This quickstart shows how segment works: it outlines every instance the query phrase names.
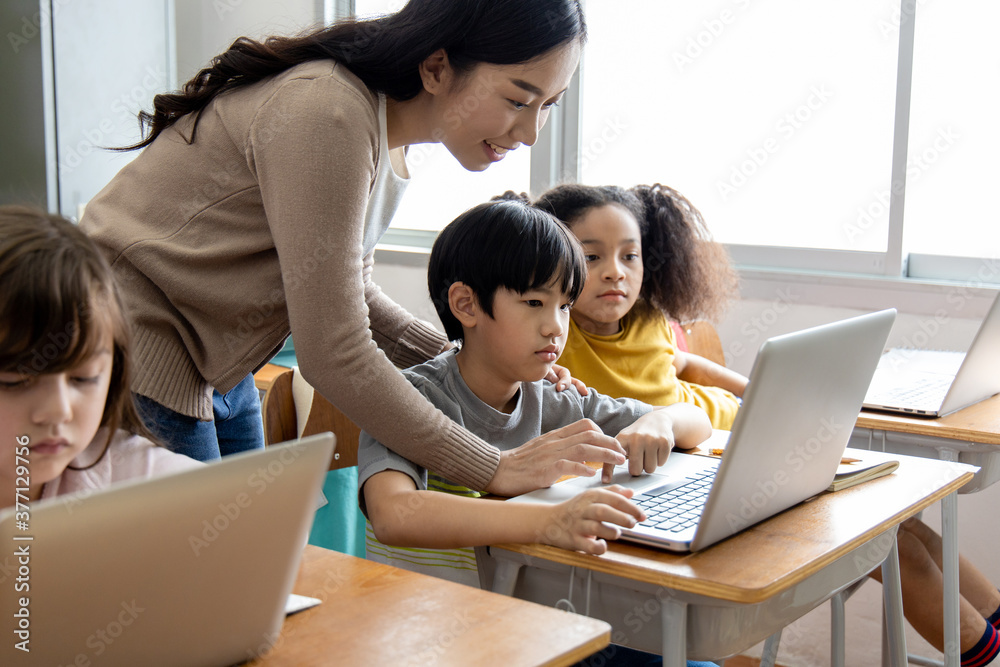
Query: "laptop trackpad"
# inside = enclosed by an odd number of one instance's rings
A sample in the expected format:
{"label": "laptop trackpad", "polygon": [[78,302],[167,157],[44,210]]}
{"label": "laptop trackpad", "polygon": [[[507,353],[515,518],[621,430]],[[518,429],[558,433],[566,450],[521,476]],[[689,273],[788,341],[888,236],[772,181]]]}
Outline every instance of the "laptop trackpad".
{"label": "laptop trackpad", "polygon": [[585,488],[593,488],[611,485],[618,485],[631,489],[636,493],[645,493],[652,489],[672,483],[680,485],[686,482],[688,478],[674,475],[657,473],[643,473],[637,476],[633,476],[629,472],[627,465],[615,467],[609,484],[605,484],[601,481],[600,474],[587,478],[580,477],[564,482],[567,486],[575,486]]}
{"label": "laptop trackpad", "polygon": [[[589,477],[577,477],[556,484],[551,487],[540,489],[511,499],[507,502],[530,502],[553,503],[567,500],[578,495],[587,489],[609,486],[601,482],[601,475],[599,470],[596,475]],[[614,471],[610,484],[616,484],[631,489],[637,494],[674,482],[680,484],[685,482],[688,478],[675,475],[651,474],[643,474],[639,476],[631,476],[626,465],[618,466]]]}

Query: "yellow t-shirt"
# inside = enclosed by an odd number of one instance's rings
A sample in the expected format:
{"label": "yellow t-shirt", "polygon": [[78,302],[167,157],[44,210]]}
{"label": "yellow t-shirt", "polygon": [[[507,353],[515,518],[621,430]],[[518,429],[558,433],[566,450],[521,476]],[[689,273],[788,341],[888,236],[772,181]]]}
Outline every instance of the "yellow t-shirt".
{"label": "yellow t-shirt", "polygon": [[677,349],[673,329],[663,317],[647,318],[624,318],[621,332],[603,337],[583,331],[571,319],[566,348],[557,363],[569,369],[573,376],[599,392],[616,398],[629,397],[654,405],[666,406],[679,402],[688,402],[702,407],[708,414],[714,428],[730,430],[739,406],[737,398],[730,392],[720,388],[699,385],[678,379],[673,362]]}

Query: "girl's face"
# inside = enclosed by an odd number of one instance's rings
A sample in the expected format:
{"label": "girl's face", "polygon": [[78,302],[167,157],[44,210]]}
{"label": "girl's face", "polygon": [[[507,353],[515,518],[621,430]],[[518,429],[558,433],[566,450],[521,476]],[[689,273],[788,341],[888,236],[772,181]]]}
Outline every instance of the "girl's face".
{"label": "girl's face", "polygon": [[[27,466],[30,472],[29,496],[32,500],[40,497],[43,484],[57,478],[76,457],[88,447],[99,429],[111,381],[113,340],[108,333],[92,355],[74,367],[63,372],[26,375],[16,372],[0,372],[0,454],[3,458],[0,468],[0,488],[11,490],[15,489],[15,449],[28,447]],[[12,493],[0,502],[0,507],[13,503],[15,497]]]}
{"label": "girl's face", "polygon": [[440,127],[436,137],[468,171],[482,171],[504,158],[507,153],[524,145],[533,145],[552,108],[562,97],[578,64],[581,50],[577,40],[573,40],[527,63],[512,65],[477,64],[472,70],[457,78],[454,70],[449,69],[448,87],[436,96]]}
{"label": "girl's face", "polygon": [[587,261],[588,274],[582,294],[572,307],[571,317],[583,331],[599,335],[610,335],[620,331],[620,321],[635,304],[640,294],[643,276],[640,228],[634,216],[621,206],[611,204],[591,209],[571,225],[571,230],[581,242]]}

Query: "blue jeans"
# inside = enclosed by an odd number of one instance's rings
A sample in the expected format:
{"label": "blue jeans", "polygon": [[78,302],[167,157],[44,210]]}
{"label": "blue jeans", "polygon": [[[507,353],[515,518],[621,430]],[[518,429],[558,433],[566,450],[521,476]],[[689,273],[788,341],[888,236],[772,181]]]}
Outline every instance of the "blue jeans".
{"label": "blue jeans", "polygon": [[214,421],[203,421],[177,413],[149,398],[136,394],[135,399],[144,422],[150,430],[167,448],[200,461],[210,461],[230,454],[264,447],[264,436],[259,393],[254,382],[254,378],[251,373],[227,394],[213,393]]}
{"label": "blue jeans", "polygon": [[[625,646],[612,643],[603,650],[576,664],[572,667],[662,667],[663,661],[660,655],[648,653]],[[687,667],[719,667],[716,662],[704,662],[687,660]]]}

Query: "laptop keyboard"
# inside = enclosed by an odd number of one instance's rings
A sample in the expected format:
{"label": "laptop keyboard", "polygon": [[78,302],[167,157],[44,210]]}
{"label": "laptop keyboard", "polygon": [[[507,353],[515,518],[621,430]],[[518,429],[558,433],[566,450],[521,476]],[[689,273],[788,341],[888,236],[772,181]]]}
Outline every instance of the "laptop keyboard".
{"label": "laptop keyboard", "polygon": [[900,386],[880,392],[873,396],[871,402],[889,405],[898,405],[906,407],[926,408],[933,409],[939,406],[948,388],[954,380],[950,377],[933,376],[935,377],[922,377],[919,382],[908,386]]}
{"label": "laptop keyboard", "polygon": [[639,524],[672,532],[680,531],[695,525],[699,519],[715,476],[715,469],[695,474],[685,479],[652,489],[634,497],[633,501],[647,513],[647,519]]}

